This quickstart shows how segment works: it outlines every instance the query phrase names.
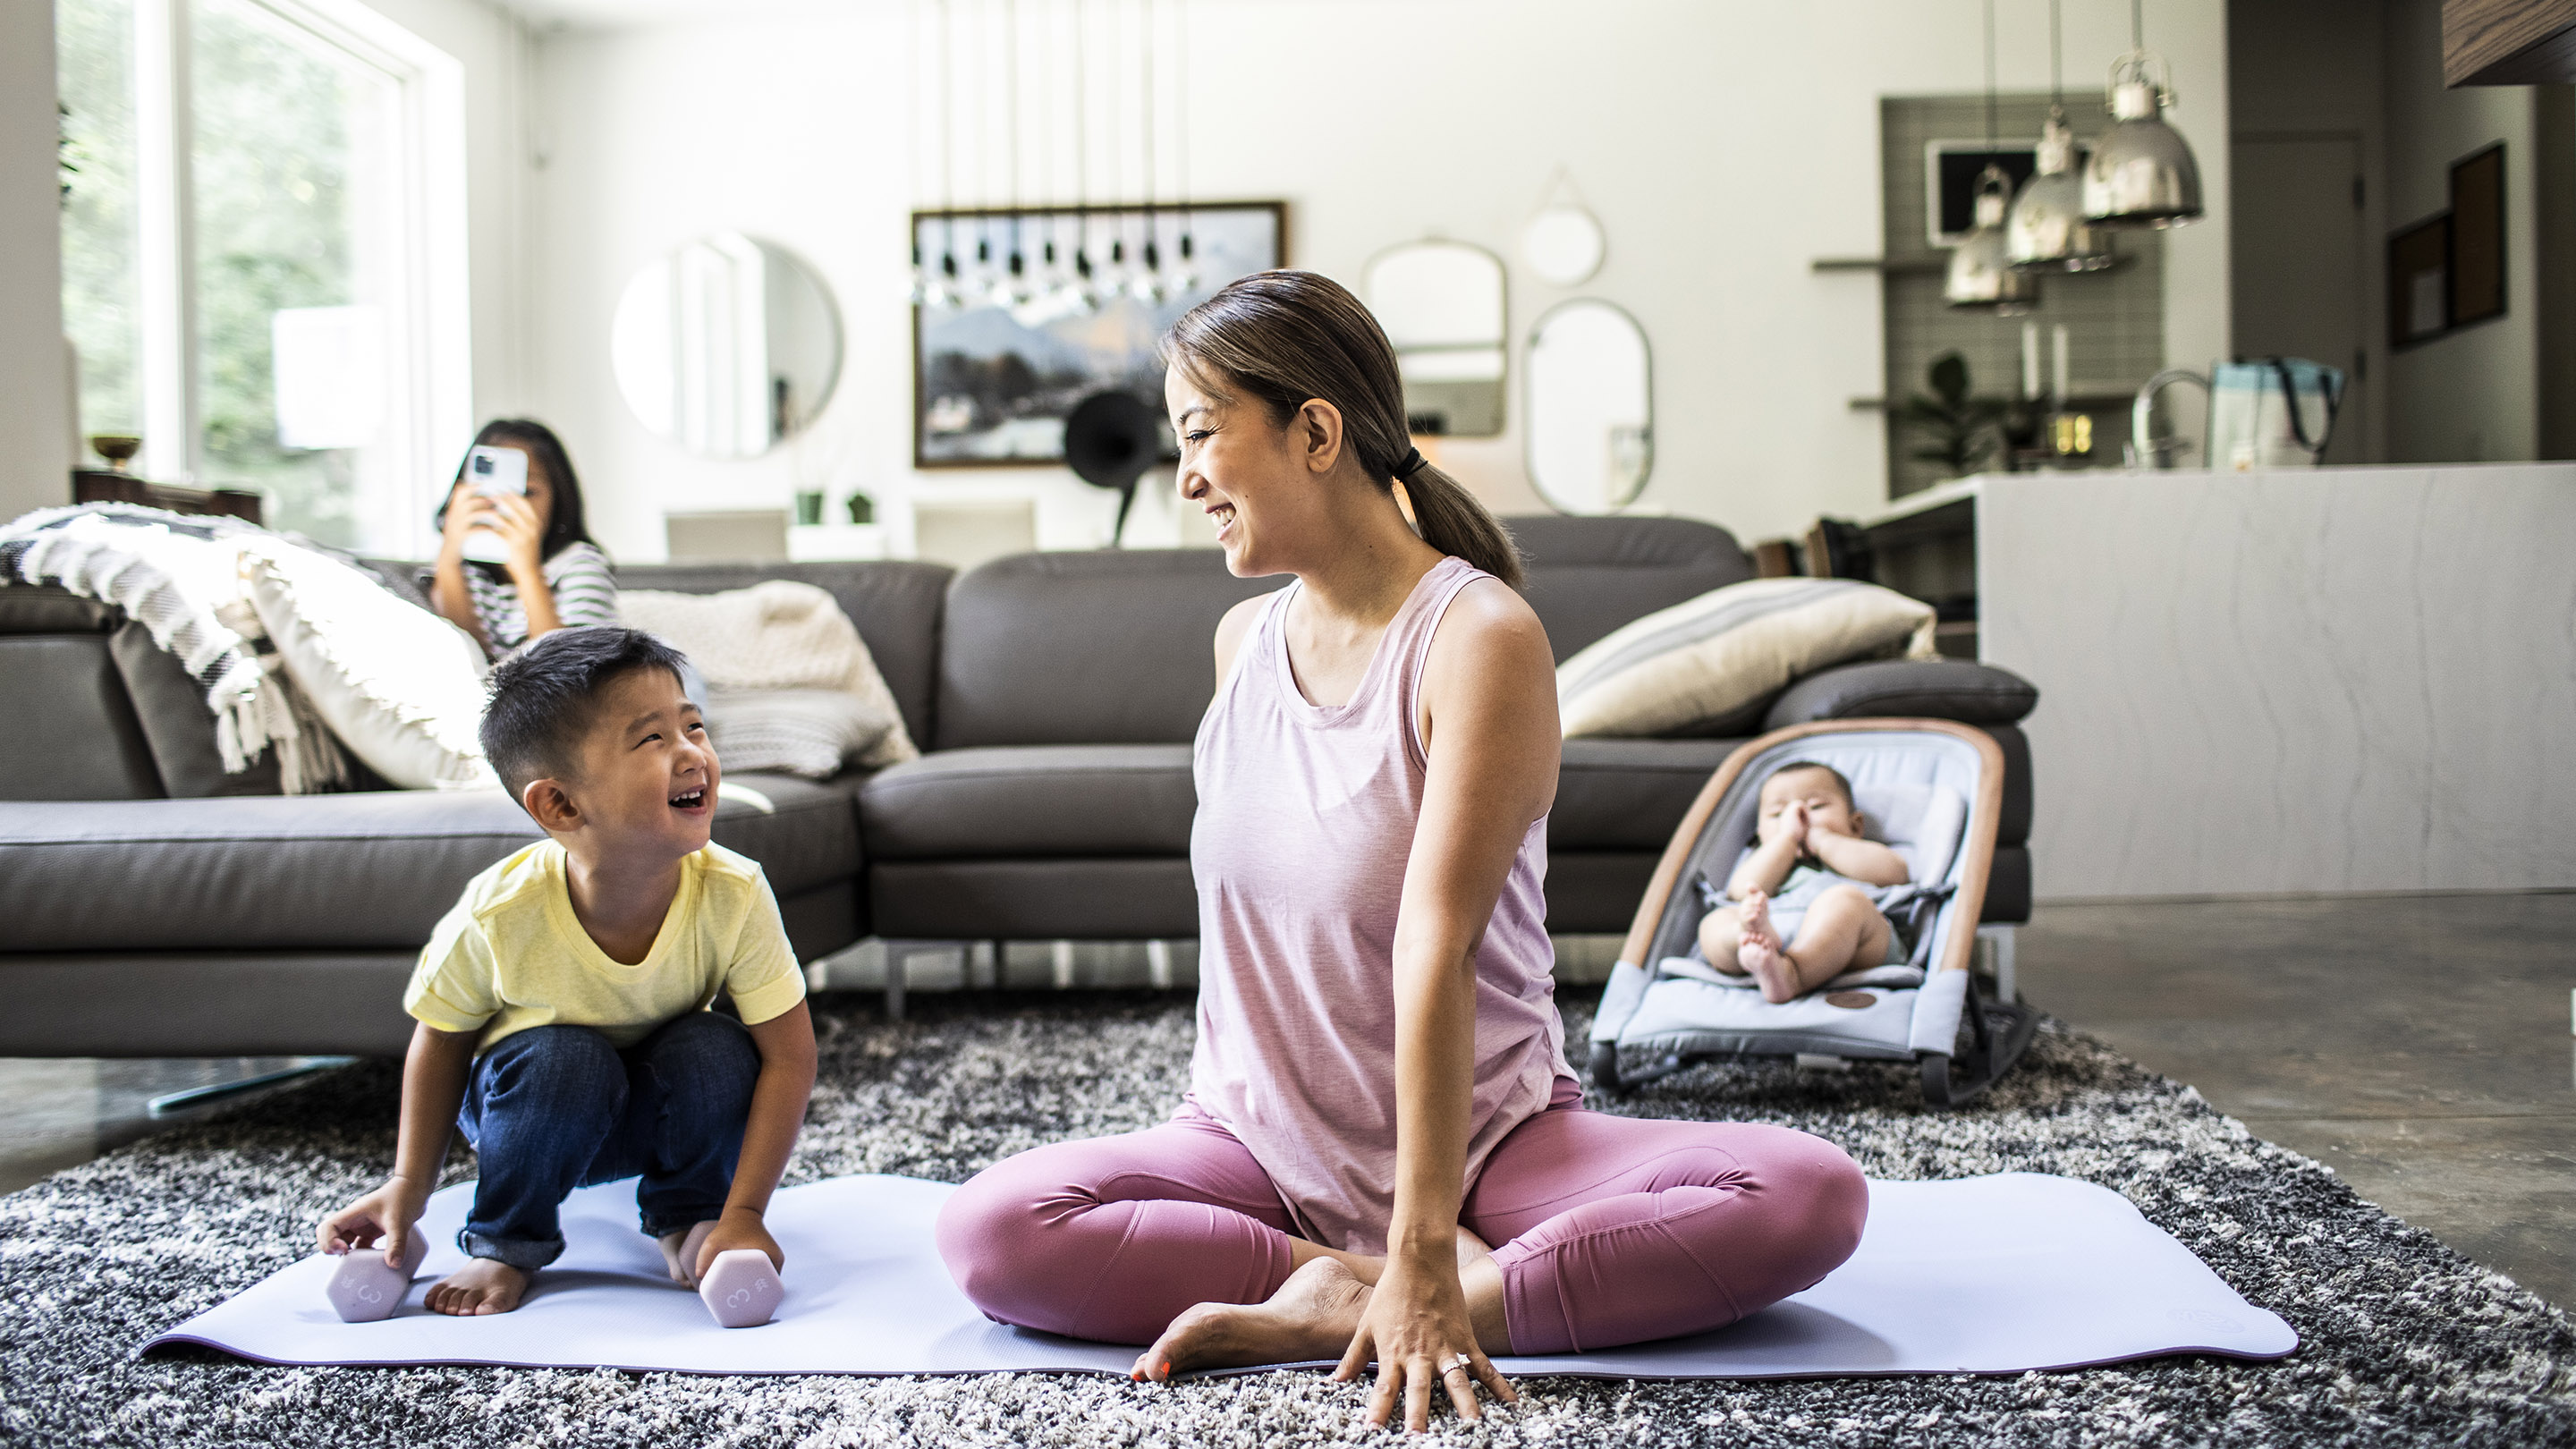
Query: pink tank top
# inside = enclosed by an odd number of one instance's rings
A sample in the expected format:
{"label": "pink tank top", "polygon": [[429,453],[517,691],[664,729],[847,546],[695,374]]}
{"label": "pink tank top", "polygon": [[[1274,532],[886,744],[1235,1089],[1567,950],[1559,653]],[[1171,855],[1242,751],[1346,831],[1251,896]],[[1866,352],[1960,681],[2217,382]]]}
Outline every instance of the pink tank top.
{"label": "pink tank top", "polygon": [[[1308,1238],[1347,1251],[1382,1254],[1391,1218],[1397,1147],[1393,947],[1403,880],[1424,796],[1427,760],[1419,732],[1421,682],[1435,627],[1461,588],[1489,575],[1452,556],[1428,571],[1386,630],[1360,683],[1346,704],[1322,708],[1307,701],[1293,679],[1283,622],[1298,585],[1271,595],[1197,733],[1194,767],[1198,799],[1191,850],[1201,923],[1198,1029],[1190,1101],[1241,1139],[1278,1188]],[[1476,953],[1475,1064],[1465,1184],[1470,1186],[1496,1143],[1521,1121],[1579,1090],[1563,1056],[1543,898],[1545,817],[1529,826]]]}

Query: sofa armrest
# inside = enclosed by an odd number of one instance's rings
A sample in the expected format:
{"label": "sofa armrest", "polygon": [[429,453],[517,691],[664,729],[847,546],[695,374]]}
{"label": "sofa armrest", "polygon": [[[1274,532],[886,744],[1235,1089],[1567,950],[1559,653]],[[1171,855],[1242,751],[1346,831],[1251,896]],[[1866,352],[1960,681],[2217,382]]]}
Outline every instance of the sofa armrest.
{"label": "sofa armrest", "polygon": [[1920,716],[1980,725],[2016,724],[2033,710],[2039,696],[2035,686],[2008,670],[1968,661],[1908,659],[1841,665],[1796,681],[1774,701],[1762,726],[1767,731],[1805,722],[1837,718]]}

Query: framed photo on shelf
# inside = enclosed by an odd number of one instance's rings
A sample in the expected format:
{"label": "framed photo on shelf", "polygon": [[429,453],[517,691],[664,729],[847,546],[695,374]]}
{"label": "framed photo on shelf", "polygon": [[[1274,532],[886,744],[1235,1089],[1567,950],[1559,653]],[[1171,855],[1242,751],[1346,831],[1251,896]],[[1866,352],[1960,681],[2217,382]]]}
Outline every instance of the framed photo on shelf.
{"label": "framed photo on shelf", "polygon": [[1285,265],[1285,202],[1231,202],[1165,206],[1074,207],[914,212],[911,221],[915,253],[935,282],[955,277],[954,293],[913,307],[914,461],[919,468],[1022,467],[1063,463],[1064,421],[1080,401],[1106,388],[1130,389],[1161,413],[1162,368],[1155,346],[1172,323],[1232,279]]}

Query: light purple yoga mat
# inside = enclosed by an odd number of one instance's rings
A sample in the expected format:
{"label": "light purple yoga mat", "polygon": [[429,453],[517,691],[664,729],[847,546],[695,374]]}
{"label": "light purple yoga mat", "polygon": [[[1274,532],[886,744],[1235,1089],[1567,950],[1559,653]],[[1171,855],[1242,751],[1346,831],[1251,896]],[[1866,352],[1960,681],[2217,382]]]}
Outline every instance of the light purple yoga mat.
{"label": "light purple yoga mat", "polygon": [[[513,1314],[466,1319],[430,1314],[420,1304],[429,1284],[462,1262],[452,1240],[470,1201],[470,1184],[437,1193],[421,1225],[434,1246],[403,1308],[379,1323],[342,1324],[322,1296],[333,1262],[317,1254],[147,1343],[197,1342],[262,1362],[304,1365],[474,1364],[760,1374],[957,1374],[1010,1371],[1126,1373],[1139,1350],[1060,1339],[990,1323],[955,1288],[932,1248],[931,1226],[950,1185],[890,1176],[858,1176],[799,1186],[778,1193],[767,1219],[789,1256],[786,1299],[772,1324],[742,1331],[717,1328],[695,1294],[668,1281],[656,1245],[636,1231],[632,1181],[581,1190],[564,1209],[568,1250]],[[1645,1378],[1736,1378],[1937,1373],[2003,1374],[2094,1365],[2185,1351],[2267,1360],[2291,1353],[2298,1339],[2280,1317],[2245,1302],[2185,1248],[2111,1190],[2062,1177],[2016,1173],[1958,1180],[1872,1182],[1870,1222],[1855,1257],[1813,1289],[1713,1334],[1596,1353],[1498,1360],[1504,1373]]]}

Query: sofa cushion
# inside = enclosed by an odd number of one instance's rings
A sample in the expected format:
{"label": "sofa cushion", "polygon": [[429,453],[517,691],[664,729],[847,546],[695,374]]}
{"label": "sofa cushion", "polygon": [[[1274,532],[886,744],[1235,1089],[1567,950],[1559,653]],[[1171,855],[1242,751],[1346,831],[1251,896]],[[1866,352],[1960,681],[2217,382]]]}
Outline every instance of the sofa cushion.
{"label": "sofa cushion", "polygon": [[1524,595],[1546,628],[1555,660],[1561,662],[1630,621],[1726,585],[1754,578],[1757,570],[1728,531],[1686,518],[1513,516],[1503,520],[1527,561]]}
{"label": "sofa cushion", "polygon": [[57,585],[30,585],[0,580],[0,634],[107,633],[125,618],[122,610],[113,605],[80,597]]}
{"label": "sofa cushion", "polygon": [[871,861],[1096,856],[1187,856],[1196,801],[1189,744],[994,747],[943,751],[888,768],[869,779],[859,791],[865,852]]}
{"label": "sofa cushion", "polygon": [[912,861],[872,864],[869,883],[872,930],[885,938],[1147,940],[1193,938],[1198,930],[1197,901],[1189,860],[1179,856]]}
{"label": "sofa cushion", "polygon": [[1816,720],[1839,718],[1925,716],[1981,725],[2014,725],[2030,713],[2038,700],[2037,688],[2015,673],[1990,665],[1953,659],[1901,659],[1850,664],[1822,670],[1792,684],[1771,705],[1762,728],[1768,730]]}
{"label": "sofa cushion", "polygon": [[1557,671],[1562,728],[1567,736],[1751,735],[1766,707],[1787,685],[1816,670],[1859,659],[1932,654],[1933,608],[1893,591],[1855,580],[1776,578],[1734,584],[1630,622],[1563,663]]}
{"label": "sofa cushion", "polygon": [[[417,948],[475,874],[538,836],[535,826],[503,793],[399,791],[301,796],[0,805],[0,919],[11,923],[5,944],[12,951]],[[720,802],[714,833],[716,841],[758,860],[781,899],[857,873],[860,863],[854,814],[846,789],[782,776],[750,775],[740,779],[773,802],[770,812],[733,798]]]}
{"label": "sofa cushion", "polygon": [[1227,571],[1222,553],[1209,548],[1020,554],[994,560],[960,577],[949,596],[940,663],[937,746],[940,751],[1009,745],[1182,744],[1192,739],[1215,689],[1212,644],[1218,621],[1237,602],[1284,587],[1285,578],[1236,579]]}
{"label": "sofa cushion", "polygon": [[1611,851],[1661,852],[1678,829],[1692,802],[1727,756],[1744,743],[1742,739],[1693,739],[1675,740],[1588,738],[1564,740],[1556,800],[1551,812],[1549,839],[1552,860],[1562,852]]}
{"label": "sofa cushion", "polygon": [[926,749],[934,736],[934,715],[945,599],[954,571],[940,565],[900,561],[765,564],[702,564],[619,566],[615,575],[620,587],[703,593],[747,588],[768,579],[784,579],[812,584],[829,591],[856,628],[903,716],[908,735]]}
{"label": "sofa cushion", "polygon": [[164,794],[152,754],[117,671],[108,633],[0,633],[0,672],[13,702],[15,768],[0,783],[0,799],[42,798],[81,801],[143,800]]}

